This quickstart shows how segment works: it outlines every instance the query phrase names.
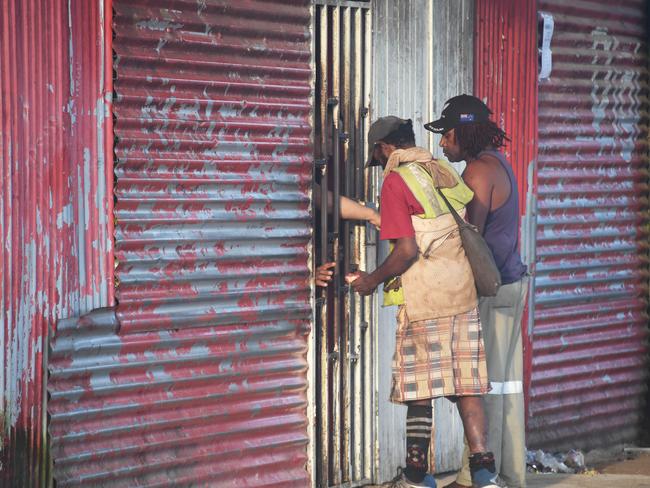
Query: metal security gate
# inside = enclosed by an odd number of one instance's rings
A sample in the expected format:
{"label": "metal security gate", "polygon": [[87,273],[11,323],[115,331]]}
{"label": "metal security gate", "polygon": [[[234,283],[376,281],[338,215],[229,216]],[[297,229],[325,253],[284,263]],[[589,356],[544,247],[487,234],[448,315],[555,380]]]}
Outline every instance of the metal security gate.
{"label": "metal security gate", "polygon": [[532,447],[560,448],[588,448],[635,440],[639,433],[647,373],[648,279],[648,41],[645,0],[613,1],[595,0],[566,3],[562,0],[541,0],[539,8],[546,16],[546,42],[554,26],[550,43],[552,58],[550,78],[539,83],[539,155],[537,236],[532,380],[528,444]]}
{"label": "metal security gate", "polygon": [[310,4],[306,1],[258,1],[114,0],[113,5],[114,52],[115,210],[116,306],[62,322],[51,346],[49,386],[53,468],[57,486],[308,486],[307,455],[307,341],[313,312],[310,261],[312,230],[310,190],[312,177]]}
{"label": "metal security gate", "polygon": [[[339,218],[339,194],[358,200],[366,200],[365,190],[364,163],[369,85],[370,10],[368,2],[323,1],[314,6],[314,23],[316,63],[315,139],[316,181],[321,187],[320,210],[316,211],[317,245],[317,264],[332,261],[339,263],[332,284],[318,295],[317,339],[317,377],[320,384],[317,390],[317,487],[367,484],[371,476],[374,458],[373,370],[371,298],[362,298],[350,292],[343,279],[346,273],[358,268],[366,269],[366,239],[375,237],[362,223],[343,221]],[[328,217],[328,190],[332,195],[332,208]]]}

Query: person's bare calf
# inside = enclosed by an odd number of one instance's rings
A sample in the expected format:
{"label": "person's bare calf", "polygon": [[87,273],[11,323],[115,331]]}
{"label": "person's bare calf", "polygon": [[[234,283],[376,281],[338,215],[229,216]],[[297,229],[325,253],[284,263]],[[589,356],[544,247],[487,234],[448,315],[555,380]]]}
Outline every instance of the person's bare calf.
{"label": "person's bare calf", "polygon": [[487,450],[487,429],[485,416],[481,397],[477,396],[462,396],[457,398],[457,405],[463,424],[465,435],[467,439],[470,451],[470,468],[473,484],[480,488],[497,487],[496,481],[496,470],[493,454]]}
{"label": "person's bare calf", "polygon": [[462,396],[457,398],[457,405],[463,424],[465,435],[467,438],[470,450],[470,455],[487,451],[487,433],[485,416],[481,397],[477,396]]}

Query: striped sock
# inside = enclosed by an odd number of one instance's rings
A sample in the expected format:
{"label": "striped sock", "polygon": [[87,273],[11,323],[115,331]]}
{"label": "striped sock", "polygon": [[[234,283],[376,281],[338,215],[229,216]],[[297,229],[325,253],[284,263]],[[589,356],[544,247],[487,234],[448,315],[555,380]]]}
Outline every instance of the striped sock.
{"label": "striped sock", "polygon": [[405,476],[411,481],[417,483],[422,482],[428,471],[428,451],[431,437],[432,419],[432,410],[431,406],[409,405],[407,412],[407,423],[406,427],[407,443],[407,450],[406,467],[404,471]]}

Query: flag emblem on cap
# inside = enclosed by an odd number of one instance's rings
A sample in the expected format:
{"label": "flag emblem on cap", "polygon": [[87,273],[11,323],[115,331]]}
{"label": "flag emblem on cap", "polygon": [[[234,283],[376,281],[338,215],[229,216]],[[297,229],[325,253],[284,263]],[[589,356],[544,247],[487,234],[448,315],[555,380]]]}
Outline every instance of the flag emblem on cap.
{"label": "flag emblem on cap", "polygon": [[474,114],[470,113],[461,113],[459,118],[461,123],[466,123],[473,122],[475,118]]}

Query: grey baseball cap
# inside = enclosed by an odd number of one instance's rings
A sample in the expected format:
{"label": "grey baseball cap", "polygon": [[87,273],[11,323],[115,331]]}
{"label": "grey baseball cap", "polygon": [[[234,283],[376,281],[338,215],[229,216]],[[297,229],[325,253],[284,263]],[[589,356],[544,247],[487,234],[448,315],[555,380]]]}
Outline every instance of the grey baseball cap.
{"label": "grey baseball cap", "polygon": [[398,129],[404,124],[410,122],[410,119],[404,119],[394,116],[384,116],[386,117],[381,117],[371,124],[368,134],[368,159],[365,165],[366,169],[368,167],[380,165],[379,161],[373,158],[374,147],[376,143]]}

